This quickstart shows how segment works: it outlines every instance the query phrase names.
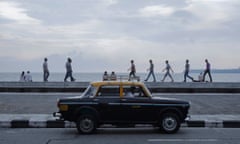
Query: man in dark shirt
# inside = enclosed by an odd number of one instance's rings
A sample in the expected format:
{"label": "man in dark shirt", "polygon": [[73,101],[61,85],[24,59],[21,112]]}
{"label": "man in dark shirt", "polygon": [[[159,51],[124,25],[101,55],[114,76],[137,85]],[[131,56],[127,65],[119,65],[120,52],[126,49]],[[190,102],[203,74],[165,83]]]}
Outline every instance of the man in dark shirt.
{"label": "man in dark shirt", "polygon": [[205,68],[203,76],[203,81],[205,81],[205,77],[207,73],[210,79],[210,82],[212,82],[211,70],[211,66],[207,59],[205,59],[206,66],[206,70]]}
{"label": "man in dark shirt", "polygon": [[194,81],[193,77],[189,76],[190,66],[188,58],[186,61],[184,75],[184,82],[186,82],[186,79],[187,77],[193,81]]}
{"label": "man in dark shirt", "polygon": [[144,80],[147,81],[148,81],[149,78],[152,74],[153,78],[153,82],[156,82],[156,80],[154,72],[154,65],[151,59],[149,61],[150,64],[150,68],[146,70],[150,71],[149,72],[149,73],[146,79]]}
{"label": "man in dark shirt", "polygon": [[71,58],[68,58],[67,62],[66,63],[66,74],[64,80],[66,82],[68,77],[70,77],[71,81],[75,81],[75,79],[72,75],[72,71],[73,73],[71,63],[72,62]]}

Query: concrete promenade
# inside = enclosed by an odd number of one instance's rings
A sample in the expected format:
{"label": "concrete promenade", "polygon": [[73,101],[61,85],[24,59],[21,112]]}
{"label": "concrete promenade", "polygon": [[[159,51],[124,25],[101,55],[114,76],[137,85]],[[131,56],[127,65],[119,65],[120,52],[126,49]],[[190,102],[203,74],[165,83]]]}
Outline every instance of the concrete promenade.
{"label": "concrete promenade", "polygon": [[[182,82],[173,82],[175,83],[167,82],[155,82],[157,83],[149,82],[145,82],[146,86],[154,93],[240,93],[240,83],[234,83],[216,82],[212,83],[206,82],[190,82],[186,83]],[[86,89],[89,84],[89,82],[0,82],[0,92],[75,92],[77,93],[82,92]]]}

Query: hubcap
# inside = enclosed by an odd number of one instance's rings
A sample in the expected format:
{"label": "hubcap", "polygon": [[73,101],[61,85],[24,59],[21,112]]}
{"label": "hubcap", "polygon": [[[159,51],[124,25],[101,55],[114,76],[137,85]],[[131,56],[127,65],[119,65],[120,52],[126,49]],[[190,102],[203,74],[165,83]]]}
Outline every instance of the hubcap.
{"label": "hubcap", "polygon": [[82,120],[81,119],[80,126],[80,127],[83,132],[89,132],[93,129],[94,125],[91,119],[87,118],[86,118]]}
{"label": "hubcap", "polygon": [[163,128],[168,131],[172,131],[176,128],[177,124],[176,120],[172,117],[166,117],[163,121]]}

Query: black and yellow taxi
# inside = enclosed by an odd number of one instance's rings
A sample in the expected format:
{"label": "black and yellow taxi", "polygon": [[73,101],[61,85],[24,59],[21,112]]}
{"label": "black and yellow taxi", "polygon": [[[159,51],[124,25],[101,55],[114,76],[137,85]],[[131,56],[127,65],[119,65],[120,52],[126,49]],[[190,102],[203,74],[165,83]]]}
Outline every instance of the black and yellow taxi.
{"label": "black and yellow taxi", "polygon": [[100,82],[92,82],[82,95],[80,96],[68,98],[63,98],[58,100],[58,107],[59,111],[56,113],[54,113],[54,116],[59,116],[61,120],[75,122],[77,129],[79,133],[88,134],[95,132],[97,128],[99,128],[105,124],[109,124],[113,125],[117,127],[120,126],[128,125],[134,126],[138,124],[144,124],[151,125],[155,127],[159,127],[160,130],[166,133],[174,133],[178,131],[180,127],[181,123],[183,123],[187,117],[190,106],[189,102],[175,99],[170,99],[158,97],[154,97],[143,83],[139,82],[127,81],[104,81]]}

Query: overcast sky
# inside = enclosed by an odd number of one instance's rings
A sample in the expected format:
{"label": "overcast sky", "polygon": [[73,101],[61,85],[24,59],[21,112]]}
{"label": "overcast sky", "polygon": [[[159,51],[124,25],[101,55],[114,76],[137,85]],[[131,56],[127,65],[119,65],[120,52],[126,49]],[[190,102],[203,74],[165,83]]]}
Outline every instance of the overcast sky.
{"label": "overcast sky", "polygon": [[71,57],[73,61],[72,65],[75,72],[98,72],[109,71],[126,72],[130,65],[130,60],[134,59],[136,64],[137,72],[145,72],[149,65],[149,59],[152,59],[155,65],[155,71],[160,72],[164,67],[164,62],[167,58],[176,72],[181,72],[184,68],[185,60],[189,58],[192,69],[203,69],[205,65],[204,60],[208,58],[213,68],[238,68],[240,65],[240,28],[240,0],[0,0],[0,72],[19,72],[25,70],[29,70],[33,72],[41,72],[44,57],[49,58],[49,68],[51,72],[65,72],[65,64],[67,57]]}

